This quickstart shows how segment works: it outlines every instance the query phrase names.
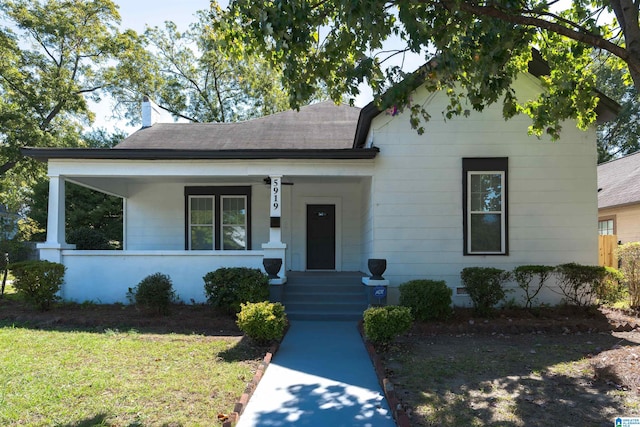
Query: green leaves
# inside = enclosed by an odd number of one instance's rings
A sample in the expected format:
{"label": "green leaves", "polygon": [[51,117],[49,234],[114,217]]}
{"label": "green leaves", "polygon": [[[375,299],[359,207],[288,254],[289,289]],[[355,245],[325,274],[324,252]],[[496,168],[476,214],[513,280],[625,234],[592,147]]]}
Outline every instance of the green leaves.
{"label": "green leaves", "polygon": [[87,104],[88,99],[98,99],[100,94],[118,81],[115,64],[123,51],[136,43],[132,33],[118,33],[117,26],[120,20],[115,4],[110,0],[77,1],[73,0],[15,0],[1,3],[0,18],[6,26],[0,28],[0,145],[0,169],[2,173],[2,202],[17,205],[21,200],[23,190],[43,175],[43,165],[21,157],[20,148],[25,146],[46,147],[78,147],[82,127],[91,123],[94,117]]}
{"label": "green leaves", "polygon": [[[398,106],[411,108],[411,124],[420,131],[422,118],[432,115],[419,105],[407,105],[408,95],[416,86],[408,85],[396,90],[400,78],[407,77],[394,70],[388,59],[409,52],[422,53],[426,65],[416,73],[429,90],[445,89],[450,96],[450,104],[443,113],[448,117],[467,115],[473,110],[481,111],[489,105],[502,101],[505,119],[524,112],[533,118],[530,132],[537,135],[548,134],[554,139],[560,137],[561,123],[567,119],[576,119],[579,128],[586,128],[594,122],[597,102],[593,74],[588,68],[590,54],[596,49],[604,49],[626,61],[626,75],[633,78],[633,70],[640,72],[640,56],[624,50],[632,39],[640,43],[637,12],[623,10],[632,30],[623,29],[618,34],[617,25],[600,12],[606,6],[615,10],[619,0],[608,3],[575,0],[564,10],[558,11],[555,3],[542,0],[475,2],[452,0],[417,1],[413,0],[379,1],[328,0],[315,2],[303,0],[255,3],[249,0],[238,0],[231,3],[227,19],[238,25],[224,36],[263,54],[273,64],[281,67],[292,108],[303,105],[319,85],[326,85],[332,98],[338,102],[345,93],[353,99],[359,92],[358,85],[364,81],[372,88],[378,104],[383,108]],[[531,99],[516,99],[511,88],[517,76],[528,70],[532,47],[538,48],[553,72],[541,80],[542,94]],[[397,35],[401,40],[386,44]],[[612,36],[623,33],[624,40]]]}
{"label": "green leaves", "polygon": [[149,71],[144,78],[133,78],[141,84],[134,92],[120,92],[119,97],[130,107],[128,114],[132,117],[136,116],[141,94],[147,95],[156,103],[175,117],[195,122],[229,122],[262,116],[287,109],[287,95],[280,83],[279,69],[243,46],[223,37],[226,31],[241,31],[231,22],[223,19],[215,2],[209,14],[202,11],[197,13],[198,21],[192,24],[187,31],[180,32],[174,23],[168,21],[163,28],[155,27],[146,29],[142,41],[151,55],[143,57],[133,58],[133,62],[139,61],[139,65],[131,68]]}

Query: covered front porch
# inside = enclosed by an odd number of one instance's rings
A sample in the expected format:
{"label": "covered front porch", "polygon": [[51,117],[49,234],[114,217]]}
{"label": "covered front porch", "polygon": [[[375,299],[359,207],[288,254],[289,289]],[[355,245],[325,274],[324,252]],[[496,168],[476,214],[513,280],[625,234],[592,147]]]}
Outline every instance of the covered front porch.
{"label": "covered front porch", "polygon": [[[41,259],[59,262],[68,267],[61,296],[67,301],[126,302],[126,291],[149,274],[160,272],[171,276],[177,294],[184,303],[205,301],[203,275],[222,267],[246,267],[263,269],[263,258],[279,258],[283,260],[279,275],[284,283],[289,271],[365,271],[371,238],[368,234],[371,197],[371,162],[366,160],[327,160],[323,162],[299,160],[294,164],[280,160],[280,168],[272,162],[179,162],[95,160],[80,162],[49,159],[50,189],[47,241],[39,245]],[[123,251],[97,251],[77,250],[65,240],[65,182],[81,185],[123,198]]]}

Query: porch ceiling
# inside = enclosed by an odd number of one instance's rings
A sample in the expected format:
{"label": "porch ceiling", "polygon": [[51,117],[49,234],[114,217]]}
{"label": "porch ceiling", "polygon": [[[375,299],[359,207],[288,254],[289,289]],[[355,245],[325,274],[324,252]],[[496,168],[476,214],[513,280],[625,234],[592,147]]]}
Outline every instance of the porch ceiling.
{"label": "porch ceiling", "polygon": [[[148,184],[168,183],[178,183],[186,185],[247,185],[264,184],[264,180],[267,176],[234,177],[226,176],[146,176],[116,177],[94,176],[94,177],[66,175],[65,179],[69,182],[93,189],[102,192],[120,197],[127,198],[130,194],[130,187]],[[365,178],[361,176],[289,176],[285,175],[282,179],[284,183],[302,184],[325,183],[350,183],[359,182]]]}

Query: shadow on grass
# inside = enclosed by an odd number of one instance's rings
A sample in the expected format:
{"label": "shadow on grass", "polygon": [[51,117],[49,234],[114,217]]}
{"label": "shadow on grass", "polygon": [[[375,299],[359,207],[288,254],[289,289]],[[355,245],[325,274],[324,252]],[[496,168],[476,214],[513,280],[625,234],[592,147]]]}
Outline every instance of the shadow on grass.
{"label": "shadow on grass", "polygon": [[243,336],[237,343],[228,349],[221,352],[217,355],[225,362],[236,362],[263,358],[265,354],[269,351],[270,347],[269,345],[262,345],[257,343],[253,340],[245,336]]}
{"label": "shadow on grass", "polygon": [[[108,416],[107,414],[102,413],[96,415],[93,417],[89,418],[73,423],[61,425],[58,427],[84,427],[105,426],[111,425],[106,421]],[[131,427],[133,426],[128,426]]]}
{"label": "shadow on grass", "polygon": [[33,329],[57,331],[76,331],[102,333],[109,330],[126,331],[135,331],[141,333],[166,334],[193,334],[209,336],[241,336],[242,334],[235,323],[234,317],[217,311],[208,305],[200,304],[187,305],[183,304],[172,305],[168,315],[159,315],[153,311],[130,305],[117,304],[69,303],[58,304],[48,311],[39,311],[21,301],[4,299],[0,303],[0,327],[10,326]]}
{"label": "shadow on grass", "polygon": [[424,341],[399,345],[387,355],[387,367],[392,370],[391,378],[404,402],[414,410],[412,420],[415,425],[485,425],[518,426],[581,425],[598,426],[612,425],[616,416],[624,416],[628,411],[612,378],[607,381],[597,381],[588,358],[617,345],[637,345],[606,333],[557,335],[543,334],[527,334],[516,336],[479,336],[471,334],[455,336],[442,336],[424,337]]}
{"label": "shadow on grass", "polygon": [[[114,425],[106,420],[108,419],[108,414],[101,413],[96,415],[93,417],[78,421],[78,422],[60,425],[57,427],[109,427]],[[143,427],[144,424],[136,422],[127,425],[126,427]],[[181,427],[181,424],[163,424],[162,427]]]}

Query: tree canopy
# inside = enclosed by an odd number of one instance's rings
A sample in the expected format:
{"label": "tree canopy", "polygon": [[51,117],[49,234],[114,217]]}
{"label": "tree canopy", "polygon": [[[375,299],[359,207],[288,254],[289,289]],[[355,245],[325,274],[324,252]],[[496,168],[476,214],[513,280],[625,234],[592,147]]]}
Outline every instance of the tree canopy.
{"label": "tree canopy", "polygon": [[256,55],[231,53],[227,45],[212,28],[212,15],[198,13],[198,20],[182,33],[169,20],[163,28],[148,28],[144,34],[119,29],[120,21],[117,5],[111,0],[7,0],[0,3],[0,186],[2,202],[17,210],[23,202],[27,190],[44,175],[44,165],[21,156],[20,149],[25,146],[42,147],[65,147],[92,146],[89,136],[82,132],[94,123],[95,114],[89,101],[101,102],[106,100],[115,102],[114,115],[135,124],[140,123],[140,106],[143,96],[148,96],[175,117],[201,122],[242,120],[287,109],[286,94],[280,82],[280,71]]}
{"label": "tree canopy", "polygon": [[120,85],[123,73],[119,69],[119,60],[125,51],[129,55],[139,52],[136,34],[132,31],[120,32],[117,28],[120,18],[115,4],[110,0],[48,0],[44,2],[27,0],[6,0],[0,6],[0,64],[0,170],[2,177],[3,202],[15,205],[20,198],[19,193],[43,173],[43,166],[20,155],[20,148],[25,146],[48,147],[69,147],[83,145],[83,140],[80,136],[84,126],[89,125],[95,117],[89,108],[88,99],[99,100],[101,95],[116,83]]}
{"label": "tree canopy", "polygon": [[214,1],[211,12],[196,11],[196,22],[192,23],[186,31],[180,31],[172,21],[166,21],[162,27],[147,27],[140,39],[144,54],[137,53],[123,58],[120,71],[127,79],[126,83],[113,88],[111,94],[117,102],[117,110],[133,123],[138,123],[141,95],[147,96],[176,119],[182,119],[192,122],[225,122],[243,120],[288,109],[286,90],[282,87],[279,67],[271,65],[259,55],[247,53],[239,54],[230,48],[213,26],[221,25],[221,10]]}
{"label": "tree canopy", "polygon": [[[469,114],[472,109],[480,111],[490,104],[502,102],[505,119],[524,112],[532,117],[531,133],[547,133],[557,139],[563,119],[575,118],[579,127],[584,128],[594,122],[597,102],[594,71],[591,66],[594,54],[605,56],[617,68],[623,70],[623,78],[640,89],[640,30],[638,22],[638,1],[626,0],[572,0],[564,10],[558,0],[301,0],[257,2],[250,0],[233,0],[229,10],[229,19],[238,23],[240,31],[227,31],[227,42],[247,45],[267,55],[271,62],[281,64],[293,108],[304,104],[319,82],[325,82],[334,101],[343,95],[356,96],[360,82],[368,82],[380,107],[397,106],[411,108],[413,125],[422,131],[419,118],[428,119],[430,114],[423,106],[412,103],[409,94],[418,81],[431,90],[446,90],[451,102],[444,114],[448,117]],[[552,70],[549,74],[540,78],[544,90],[536,100],[518,100],[511,86],[519,73],[526,71],[532,55],[532,48],[536,48]],[[410,52],[423,55],[425,64],[417,72],[407,75],[398,64],[390,66],[391,60]],[[385,44],[392,38],[399,40],[400,46],[385,51]]]}
{"label": "tree canopy", "polygon": [[598,88],[616,101],[620,105],[620,109],[615,120],[600,124],[598,128],[598,164],[640,150],[640,98],[634,85],[626,84],[623,77],[624,70],[612,67],[610,63],[595,64]]}

